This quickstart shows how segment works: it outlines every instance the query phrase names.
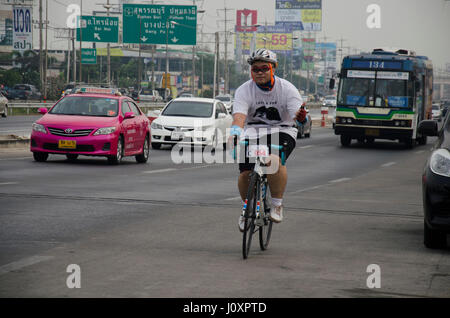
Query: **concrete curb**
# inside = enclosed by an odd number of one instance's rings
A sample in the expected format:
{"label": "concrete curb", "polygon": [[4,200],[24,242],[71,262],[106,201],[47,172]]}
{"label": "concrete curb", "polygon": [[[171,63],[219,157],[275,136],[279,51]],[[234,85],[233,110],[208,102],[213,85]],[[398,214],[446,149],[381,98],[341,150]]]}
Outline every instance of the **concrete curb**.
{"label": "concrete curb", "polygon": [[0,148],[8,148],[19,147],[28,146],[30,142],[30,138],[13,135],[7,135],[5,136],[0,136]]}

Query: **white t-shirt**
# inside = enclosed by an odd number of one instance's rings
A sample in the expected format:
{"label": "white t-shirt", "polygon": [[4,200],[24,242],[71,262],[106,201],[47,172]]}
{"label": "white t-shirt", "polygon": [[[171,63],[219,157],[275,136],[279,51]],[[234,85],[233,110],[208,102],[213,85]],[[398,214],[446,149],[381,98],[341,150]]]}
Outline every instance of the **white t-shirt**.
{"label": "white t-shirt", "polygon": [[279,77],[275,77],[275,84],[271,91],[265,91],[259,88],[253,80],[250,80],[241,85],[235,92],[235,98],[233,106],[233,114],[240,113],[247,115],[244,132],[243,136],[251,139],[271,133],[270,128],[277,128],[281,132],[287,133],[296,140],[297,134],[297,130],[294,126],[294,122],[295,114],[301,106],[303,102],[302,98],[295,86],[288,81]]}

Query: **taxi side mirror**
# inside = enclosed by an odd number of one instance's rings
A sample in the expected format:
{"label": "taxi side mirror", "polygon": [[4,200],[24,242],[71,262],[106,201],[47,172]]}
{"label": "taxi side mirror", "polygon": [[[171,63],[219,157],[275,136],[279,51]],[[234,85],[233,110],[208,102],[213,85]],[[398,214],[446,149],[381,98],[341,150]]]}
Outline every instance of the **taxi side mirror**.
{"label": "taxi side mirror", "polygon": [[39,113],[43,115],[47,113],[48,112],[47,108],[43,107],[42,107],[38,109],[38,113]]}
{"label": "taxi side mirror", "polygon": [[124,115],[124,119],[134,118],[135,116],[133,112],[126,112]]}

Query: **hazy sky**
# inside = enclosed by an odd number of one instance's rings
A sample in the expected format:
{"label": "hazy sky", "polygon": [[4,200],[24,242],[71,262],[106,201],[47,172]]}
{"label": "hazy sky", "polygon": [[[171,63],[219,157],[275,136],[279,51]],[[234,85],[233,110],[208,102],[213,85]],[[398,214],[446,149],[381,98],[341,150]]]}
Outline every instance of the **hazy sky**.
{"label": "hazy sky", "polygon": [[[414,50],[420,55],[426,55],[431,58],[436,68],[444,67],[446,63],[450,63],[450,0],[322,0],[322,31],[316,33],[319,38],[326,36],[328,41],[337,41],[341,38],[345,39],[342,45],[366,51],[376,47],[400,47]],[[236,15],[235,10],[245,8],[258,10],[258,24],[273,24],[275,17],[275,0],[195,0],[198,7],[207,11],[203,14],[199,14],[198,24],[203,24],[204,33],[211,33],[224,30],[224,23],[218,20],[224,20],[224,12],[217,10],[226,7],[234,10],[227,13],[229,21],[228,30],[233,32]],[[67,6],[72,3],[79,4],[81,0],[49,0],[49,15],[50,25],[64,27],[67,19],[71,13],[66,13]],[[370,4],[376,4],[380,6],[381,28],[377,29],[369,29],[365,23],[370,13],[365,12]],[[92,10],[101,10],[99,3],[106,3],[106,0],[83,0],[83,14],[91,14]],[[49,48],[67,48],[67,41],[52,38],[53,34],[49,32]],[[192,4],[193,0],[168,0],[154,2],[160,4]],[[38,19],[37,0],[35,6],[33,16]],[[234,42],[230,41],[229,48],[231,54]],[[38,38],[37,31],[33,39],[36,45]],[[151,3],[151,1],[133,1],[137,3]],[[119,0],[111,0],[110,3],[119,3]],[[348,53],[346,48],[343,53]]]}

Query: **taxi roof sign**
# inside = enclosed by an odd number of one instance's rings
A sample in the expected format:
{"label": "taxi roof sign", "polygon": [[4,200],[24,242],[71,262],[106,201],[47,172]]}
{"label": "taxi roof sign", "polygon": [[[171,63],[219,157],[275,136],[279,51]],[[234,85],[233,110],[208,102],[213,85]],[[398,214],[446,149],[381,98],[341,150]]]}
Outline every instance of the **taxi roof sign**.
{"label": "taxi roof sign", "polygon": [[122,95],[119,91],[113,88],[109,88],[91,87],[82,87],[78,89],[77,89],[76,93],[85,93],[104,94],[108,94],[120,96]]}

